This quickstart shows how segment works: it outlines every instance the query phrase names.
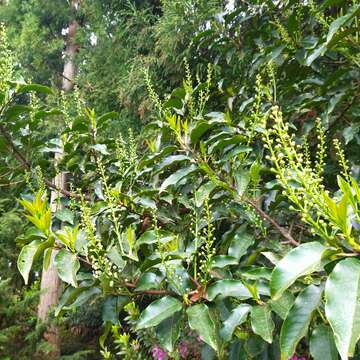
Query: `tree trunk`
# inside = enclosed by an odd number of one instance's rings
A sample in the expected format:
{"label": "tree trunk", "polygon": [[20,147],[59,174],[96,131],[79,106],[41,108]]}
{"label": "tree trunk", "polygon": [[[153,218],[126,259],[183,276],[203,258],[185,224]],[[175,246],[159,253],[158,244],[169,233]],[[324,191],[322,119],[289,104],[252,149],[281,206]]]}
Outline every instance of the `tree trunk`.
{"label": "tree trunk", "polygon": [[[42,270],[40,300],[38,310],[38,318],[43,322],[48,322],[48,314],[51,309],[52,308],[57,305],[60,292],[60,285],[61,283],[54,264],[54,258],[59,250],[54,249],[51,255],[51,259],[48,268]],[[54,359],[59,358],[60,354],[60,338],[58,328],[54,325],[49,325],[44,335],[44,337],[52,348],[50,353],[48,354],[49,358]],[[61,188],[65,188],[66,184],[65,174],[61,173],[54,178],[54,184]],[[51,209],[54,214],[60,205],[61,206],[57,200],[58,194],[55,192],[51,192]],[[55,157],[55,161],[60,161],[62,153],[56,153]]]}
{"label": "tree trunk", "polygon": [[[43,269],[41,281],[41,292],[38,310],[38,317],[42,322],[47,322],[49,311],[58,304],[61,283],[54,265],[54,258],[58,250],[53,250],[50,263],[47,269]],[[75,41],[76,32],[79,25],[75,19],[69,25],[66,43],[65,54],[65,62],[63,71],[62,90],[68,92],[72,90],[74,86],[74,81],[76,73],[76,69],[74,61],[74,57],[78,49],[78,46]],[[53,325],[48,327],[44,335],[45,338],[52,347],[52,351],[48,358],[54,359],[59,358],[61,352],[60,349],[60,340],[59,331],[57,327]],[[66,189],[66,174],[60,173],[54,178],[54,182],[59,188]],[[59,194],[54,191],[51,194],[51,207],[53,214],[61,205],[58,199]],[[55,158],[55,162],[59,162],[62,157],[62,153],[56,153]],[[79,1],[74,1],[70,5],[76,10],[79,5]]]}

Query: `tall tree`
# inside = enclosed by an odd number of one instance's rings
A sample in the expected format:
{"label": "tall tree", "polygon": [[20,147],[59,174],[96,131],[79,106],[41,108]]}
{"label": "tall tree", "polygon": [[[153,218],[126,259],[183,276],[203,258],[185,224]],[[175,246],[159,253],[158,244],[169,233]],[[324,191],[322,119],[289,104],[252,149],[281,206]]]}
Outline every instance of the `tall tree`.
{"label": "tall tree", "polygon": [[[51,255],[51,260],[48,268],[43,270],[41,281],[41,291],[40,301],[38,309],[38,318],[44,322],[48,321],[49,310],[53,307],[57,305],[60,292],[60,286],[61,282],[58,276],[54,263],[55,257],[58,251],[54,249]],[[67,31],[67,36],[65,49],[64,53],[65,57],[65,61],[63,71],[62,90],[69,93],[74,87],[74,83],[76,72],[76,68],[74,59],[79,47],[76,41],[76,36],[79,25],[75,17],[69,24]],[[60,341],[58,328],[52,324],[45,333],[45,337],[53,348],[52,357],[57,358],[60,354]],[[60,172],[54,177],[54,183],[58,189],[66,189],[66,173]],[[62,207],[61,202],[57,200],[59,195],[57,191],[52,191],[51,196],[51,206],[53,214]],[[70,5],[73,10],[77,11],[80,5],[80,0],[72,0]],[[62,160],[62,152],[55,152],[55,162],[58,163]]]}

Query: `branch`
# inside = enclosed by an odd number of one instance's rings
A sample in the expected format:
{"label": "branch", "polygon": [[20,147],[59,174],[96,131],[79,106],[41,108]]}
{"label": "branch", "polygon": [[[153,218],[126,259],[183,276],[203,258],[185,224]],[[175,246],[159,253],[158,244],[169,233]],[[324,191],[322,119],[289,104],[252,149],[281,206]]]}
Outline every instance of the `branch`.
{"label": "branch", "polygon": [[58,70],[58,74],[64,79],[70,82],[75,85],[76,85],[78,84],[74,82],[74,80],[69,79],[69,78],[59,71]]}
{"label": "branch", "polygon": [[286,229],[281,226],[272,218],[259,207],[253,200],[247,199],[244,201],[249,204],[251,206],[258,212],[260,216],[268,222],[282,234],[285,239],[290,243],[296,246],[300,245],[299,244],[291,235]]}
{"label": "branch", "polygon": [[[262,218],[269,222],[274,227],[279,231],[288,242],[296,246],[300,245],[291,235],[286,229],[281,226],[273,219],[259,207],[256,204],[253,200],[247,199],[243,199],[245,200],[240,199],[240,201],[244,201],[254,208],[259,214]],[[189,147],[182,145],[185,151],[189,151],[197,162],[202,161],[201,157],[198,157],[194,150]],[[209,167],[211,170],[213,175],[219,179],[223,184],[227,182],[219,176],[218,173]],[[237,194],[237,190],[233,186],[229,185],[224,189]]]}
{"label": "branch", "polygon": [[356,100],[359,95],[357,93],[352,99],[345,107],[342,111],[329,126],[328,129],[326,129],[325,133],[328,133],[330,130],[331,129],[338,124],[338,123],[350,108],[352,107]]}
{"label": "branch", "polygon": [[[175,295],[175,293],[171,291],[165,290],[142,290],[144,291],[139,291],[133,294],[137,294],[139,295],[143,294],[152,295]],[[126,287],[130,289],[132,289],[136,288],[136,285],[132,283],[125,283]]]}
{"label": "branch", "polygon": [[11,136],[2,124],[0,124],[0,133],[3,135],[15,157],[22,166],[25,169],[29,171],[31,170],[31,166],[30,164],[20,152],[15,145],[12,140]]}
{"label": "branch", "polygon": [[[8,146],[13,153],[16,159],[21,165],[25,170],[31,171],[31,166],[30,162],[26,159],[18,149],[14,143],[9,133],[6,129],[1,123],[0,126],[0,132],[1,134],[5,139],[8,145]],[[59,192],[65,196],[69,198],[74,197],[72,198],[80,199],[80,195],[76,194],[73,193],[67,190],[60,188],[54,184],[49,180],[45,178],[44,182],[48,188],[52,189]]]}

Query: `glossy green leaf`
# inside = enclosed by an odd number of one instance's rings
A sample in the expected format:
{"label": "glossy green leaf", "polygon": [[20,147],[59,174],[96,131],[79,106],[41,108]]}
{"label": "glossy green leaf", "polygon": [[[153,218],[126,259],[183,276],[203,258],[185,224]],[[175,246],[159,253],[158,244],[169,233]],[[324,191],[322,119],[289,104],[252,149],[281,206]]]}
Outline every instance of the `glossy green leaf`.
{"label": "glossy green leaf", "polygon": [[141,314],[138,321],[137,325],[137,329],[142,329],[156,326],[166,319],[182,309],[183,307],[181,302],[175,298],[168,296],[162,298],[151,303]]}
{"label": "glossy green leaf", "polygon": [[74,223],[74,215],[72,211],[66,208],[64,208],[56,211],[55,216],[58,219],[63,222],[67,222],[73,225]]}
{"label": "glossy green leaf", "polygon": [[112,263],[116,265],[120,271],[125,267],[126,263],[126,262],[122,257],[119,251],[117,246],[113,245],[110,249],[107,250],[106,254],[108,258],[112,261]]}
{"label": "glossy green leaf", "polygon": [[49,248],[48,248],[44,251],[43,264],[43,272],[45,269],[45,272],[48,268],[51,262],[53,248],[51,247]]}
{"label": "glossy green leaf", "polygon": [[220,298],[231,297],[235,297],[239,299],[245,299],[252,298],[251,294],[247,287],[239,280],[221,280],[216,282],[209,286],[206,297],[210,301],[214,300],[216,297]]}
{"label": "glossy green leaf", "polygon": [[334,268],[326,282],[325,291],[326,304],[325,309],[326,316],[333,330],[336,346],[343,360],[353,356],[356,344],[360,337],[360,260],[353,258],[349,258],[339,262]]}
{"label": "glossy green leaf", "polygon": [[272,298],[275,299],[279,298],[284,291],[296,281],[299,277],[310,274],[321,269],[323,256],[328,248],[322,245],[318,242],[309,242],[311,243],[306,243],[299,246],[290,251],[277,265],[273,271],[270,283],[270,289]]}
{"label": "glossy green leaf", "polygon": [[75,287],[77,287],[77,283],[76,274],[80,268],[80,264],[78,259],[76,255],[72,253],[65,249],[61,249],[56,255],[54,259],[54,263],[57,270],[60,278],[65,282],[70,284]]}
{"label": "glossy green leaf", "polygon": [[244,153],[249,153],[253,150],[251,147],[243,145],[237,145],[236,147],[226,153],[222,158],[225,160],[229,160],[233,159],[238,155]]}
{"label": "glossy green leaf", "polygon": [[81,293],[90,291],[96,289],[99,291],[101,291],[97,288],[91,288],[91,286],[80,286],[76,288],[69,286],[64,292],[61,296],[55,309],[55,316],[58,316],[62,309],[67,307],[66,306],[72,303],[79,297]]}
{"label": "glossy green leaf", "polygon": [[81,306],[88,302],[91,299],[101,294],[103,292],[97,287],[90,287],[83,291],[79,294],[74,302],[65,307],[65,309],[76,308]]}
{"label": "glossy green leaf", "polygon": [[24,246],[21,251],[17,260],[17,266],[26,284],[28,284],[28,280],[30,271],[34,261],[38,258],[42,252],[49,247],[52,246],[52,242],[46,241],[46,242],[38,240],[34,240],[29,244]]}
{"label": "glossy green leaf", "polygon": [[269,304],[271,308],[280,318],[284,320],[292,306],[293,306],[295,299],[294,295],[289,291],[285,290],[287,291],[284,291],[280,298],[279,298],[275,300],[271,299],[269,302]]}
{"label": "glossy green leaf", "polygon": [[250,182],[250,174],[249,172],[242,169],[240,169],[236,171],[234,175],[236,187],[237,192],[240,197],[245,193]]}
{"label": "glossy green leaf", "polygon": [[317,48],[310,52],[306,58],[305,64],[308,66],[310,66],[315,60],[321,56],[323,56],[327,49],[326,43],[320,44]]}
{"label": "glossy green leaf", "polygon": [[136,245],[139,246],[143,244],[151,244],[156,243],[159,241],[163,244],[164,244],[173,240],[174,240],[175,236],[175,235],[169,232],[159,230],[161,231],[156,232],[155,230],[148,230],[142,234],[136,241]]}
{"label": "glossy green leaf", "polygon": [[61,110],[55,108],[48,110],[44,110],[36,111],[35,115],[33,116],[37,119],[44,119],[47,117],[54,116],[63,115],[63,113]]}
{"label": "glossy green leaf", "polygon": [[195,125],[190,134],[191,143],[196,143],[206,132],[212,128],[217,125],[223,124],[224,122],[223,117],[222,119],[218,118],[220,119],[215,119],[208,121],[202,120],[204,121],[198,121]]}
{"label": "glossy green leaf", "polygon": [[212,182],[207,182],[199,187],[196,192],[195,197],[195,203],[197,207],[201,207],[203,204],[206,198],[208,198],[210,194],[216,187],[216,185]]}
{"label": "glossy green leaf", "polygon": [[227,146],[235,144],[241,144],[242,140],[243,142],[244,137],[240,135],[236,135],[230,134],[228,135],[233,135],[229,137],[224,139],[221,139],[217,141],[210,146],[208,150],[210,154],[214,153],[216,151],[221,150]]}
{"label": "glossy green leaf", "polygon": [[239,262],[240,261],[235,258],[230,256],[224,255],[218,255],[214,257],[211,264],[212,269],[213,268],[223,268],[232,265],[237,265]]}
{"label": "glossy green leaf", "polygon": [[219,347],[218,342],[218,338],[215,324],[210,314],[209,308],[204,304],[200,304],[189,307],[187,311],[189,325],[192,330],[196,331],[204,342],[210,346],[217,352]]}
{"label": "glossy green leaf", "polygon": [[102,311],[102,319],[105,324],[108,321],[115,325],[119,325],[119,316],[120,312],[123,308],[129,301],[129,298],[126,296],[111,296],[107,298],[103,304]]}
{"label": "glossy green leaf", "polygon": [[7,120],[11,120],[19,116],[20,115],[25,113],[29,113],[32,109],[30,106],[26,105],[16,104],[17,105],[9,106],[6,110],[4,116],[5,119]]}
{"label": "glossy green leaf", "polygon": [[334,339],[333,333],[330,327],[323,324],[316,327],[313,331],[310,340],[310,353],[314,360],[338,360],[338,355]]}
{"label": "glossy green leaf", "polygon": [[330,43],[330,42],[337,31],[355,16],[360,12],[360,5],[358,4],[354,6],[353,6],[351,10],[346,14],[340,17],[339,17],[330,24],[329,29],[326,40],[326,43]]}
{"label": "glossy green leaf", "polygon": [[281,358],[282,360],[286,360],[294,354],[297,344],[307,333],[310,322],[314,311],[319,305],[321,300],[322,290],[321,288],[313,285],[310,285],[298,295],[281,328],[280,336]]}
{"label": "glossy green leaf", "polygon": [[247,304],[240,304],[233,310],[232,311],[228,318],[223,322],[223,326],[220,330],[220,336],[227,342],[231,340],[235,328],[245,322],[247,318],[247,316],[251,309],[251,306]]}
{"label": "glossy green leaf", "polygon": [[254,306],[251,310],[251,325],[254,333],[260,336],[269,343],[272,343],[273,337],[273,333],[275,326],[271,316],[271,309],[269,305],[266,304],[262,305]]}
{"label": "glossy green leaf", "polygon": [[246,227],[241,227],[232,239],[228,250],[228,255],[237,259],[240,260],[240,258],[246,254],[247,250],[250,246],[254,244],[255,240],[254,236],[246,232]]}
{"label": "glossy green leaf", "polygon": [[17,92],[19,93],[23,93],[33,91],[40,93],[47,94],[49,95],[53,93],[51,89],[51,88],[48,87],[43,85],[37,84],[28,84],[19,86]]}
{"label": "glossy green leaf", "polygon": [[258,266],[250,266],[246,267],[243,267],[241,271],[241,275],[246,278],[249,279],[254,280],[263,279],[270,280],[272,271],[272,269],[261,266],[257,267]]}
{"label": "glossy green leaf", "polygon": [[119,114],[116,112],[109,112],[100,116],[96,121],[98,126],[102,126],[110,119],[115,119]]}
{"label": "glossy green leaf", "polygon": [[184,168],[182,168],[178,170],[167,178],[168,179],[165,179],[160,188],[160,192],[161,192],[167,189],[167,187],[171,186],[172,185],[176,185],[178,182],[191,173],[195,172],[197,169],[197,167],[193,165],[192,166]]}
{"label": "glossy green leaf", "polygon": [[162,321],[156,328],[156,336],[160,344],[166,351],[170,352],[174,351],[175,345],[180,335],[180,323],[181,317],[176,314]]}
{"label": "glossy green leaf", "polygon": [[167,167],[174,164],[185,161],[185,160],[189,160],[191,159],[187,156],[183,155],[171,155],[162,160],[158,166],[157,167],[156,172],[159,172],[163,170]]}
{"label": "glossy green leaf", "polygon": [[103,155],[109,155],[109,153],[106,145],[104,144],[94,144],[96,145],[92,145],[91,148],[100,153]]}
{"label": "glossy green leaf", "polygon": [[142,274],[137,282],[136,286],[136,290],[139,291],[147,290],[151,289],[155,289],[159,288],[162,280],[162,276],[160,276],[157,274],[153,272],[146,272]]}
{"label": "glossy green leaf", "polygon": [[172,153],[177,150],[177,147],[173,145],[169,145],[171,146],[166,146],[158,152],[150,156],[148,156],[140,162],[140,168],[143,168],[161,160],[164,157]]}

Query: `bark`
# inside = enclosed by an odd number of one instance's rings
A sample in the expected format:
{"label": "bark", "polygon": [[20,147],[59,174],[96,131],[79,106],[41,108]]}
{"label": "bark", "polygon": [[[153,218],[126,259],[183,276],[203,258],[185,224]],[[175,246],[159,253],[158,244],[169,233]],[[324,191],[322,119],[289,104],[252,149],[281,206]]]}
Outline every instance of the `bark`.
{"label": "bark", "polygon": [[[41,292],[38,310],[38,317],[41,321],[46,322],[48,321],[48,315],[50,310],[57,305],[59,299],[61,282],[57,274],[53,261],[57,252],[54,248],[49,267],[42,272],[41,285]],[[62,90],[68,92],[72,90],[74,86],[74,81],[76,73],[76,69],[74,61],[74,56],[78,50],[78,46],[75,41],[76,32],[79,25],[75,19],[69,24],[65,52],[65,62],[63,72]],[[59,358],[61,354],[60,347],[60,341],[59,330],[55,325],[50,325],[47,329],[44,335],[45,338],[52,347],[52,351],[48,356],[53,359]],[[55,177],[53,182],[57,188],[66,189],[66,174],[60,173]],[[58,192],[54,191],[51,194],[51,206],[52,212],[55,212],[61,205],[58,198],[60,196]],[[56,153],[55,158],[55,162],[59,162],[62,157],[62,153]],[[79,5],[79,1],[73,1],[71,4],[74,9],[77,9]]]}
{"label": "bark", "polygon": [[63,72],[62,90],[67,91],[71,91],[74,86],[74,81],[76,73],[76,67],[74,61],[74,57],[77,52],[79,47],[75,40],[77,30],[79,26],[78,22],[74,19],[70,24],[68,28],[67,42],[65,52],[65,62]]}

